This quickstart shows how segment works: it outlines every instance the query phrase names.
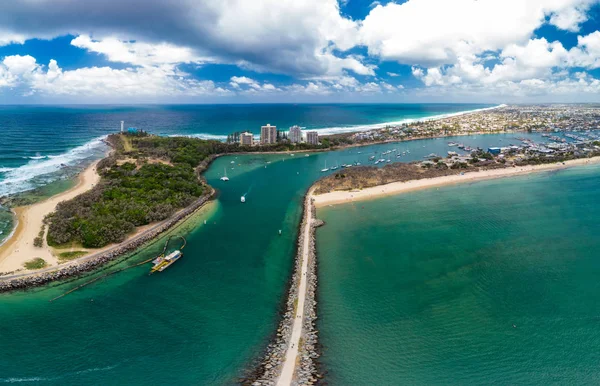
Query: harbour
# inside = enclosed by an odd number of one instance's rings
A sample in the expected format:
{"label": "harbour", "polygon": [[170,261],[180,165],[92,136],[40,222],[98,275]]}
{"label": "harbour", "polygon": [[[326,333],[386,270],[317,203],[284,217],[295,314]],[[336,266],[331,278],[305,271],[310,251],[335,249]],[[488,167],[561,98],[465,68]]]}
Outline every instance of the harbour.
{"label": "harbour", "polygon": [[[99,305],[113,317],[110,322],[125,323],[134,313],[119,316],[117,310],[132,307],[138,312],[145,312],[175,329],[185,329],[201,320],[202,331],[193,331],[194,344],[161,330],[160,325],[150,328],[151,333],[164,333],[181,351],[154,349],[151,361],[169,361],[173,359],[194,358],[176,378],[182,382],[201,380],[213,382],[215,374],[220,374],[215,383],[228,384],[244,378],[249,366],[260,359],[280,321],[279,307],[288,287],[301,212],[301,198],[308,187],[323,174],[320,170],[325,165],[341,165],[372,164],[368,157],[385,152],[390,156],[402,148],[402,161],[420,161],[430,153],[445,154],[448,150],[447,141],[460,141],[475,148],[486,149],[515,141],[515,133],[476,136],[467,140],[459,137],[425,139],[409,142],[376,144],[325,153],[314,153],[307,157],[293,157],[288,154],[258,154],[234,155],[216,158],[204,175],[209,183],[219,189],[216,212],[203,220],[204,225],[185,235],[189,243],[185,250],[185,258],[179,260],[165,271],[148,280],[148,266],[134,268],[98,281],[51,304],[55,307],[84,307],[86,315],[95,315]],[[14,318],[26,311],[34,322],[50,311],[43,303],[78,284],[71,282],[65,290],[59,287],[12,295],[10,299],[30,299],[4,309],[11,311]],[[114,353],[100,364],[107,366],[123,363],[110,370],[111,374],[128,380],[148,365],[128,360],[148,350],[137,337],[127,345],[122,353]],[[70,323],[62,324],[56,331],[57,337],[63,328],[68,328],[70,336],[89,336],[89,331],[78,328]],[[144,250],[134,261],[143,261],[157,258],[160,250]],[[227,310],[248,308],[255,310],[244,317],[243,323],[236,314],[227,314]],[[544,141],[540,133],[524,133],[517,136],[536,143]],[[140,292],[153,301],[132,306],[127,299],[137,298]],[[173,310],[169,304],[178,309],[186,307],[181,319],[174,321],[168,316]],[[273,181],[283,176],[289,181],[273,191]],[[205,355],[194,357],[194,353],[204,352],[203,345],[211,346],[210,359]],[[98,331],[91,335],[102,340],[101,325],[91,323]],[[164,293],[179,293],[175,306],[172,298],[165,298]],[[100,373],[89,376],[96,381],[109,380]],[[44,367],[43,372],[55,377],[56,369]],[[9,323],[11,332],[19,334],[20,326]],[[22,354],[11,352],[15,359],[28,361]],[[152,381],[167,380],[159,374],[152,374]],[[213,240],[239,240],[235,243],[214,243]],[[23,372],[14,376],[35,376],[34,372]],[[189,293],[189,286],[182,283],[193,283],[195,292]],[[164,305],[165,309],[150,307],[157,302]],[[225,167],[229,181],[221,181]],[[1,297],[4,306],[10,304],[7,297]],[[87,376],[76,376],[77,380],[84,382]],[[244,204],[239,204],[242,196],[249,200]],[[3,314],[5,320],[11,320],[11,315]],[[105,317],[97,322],[110,323]],[[325,174],[342,172],[342,168]]]}

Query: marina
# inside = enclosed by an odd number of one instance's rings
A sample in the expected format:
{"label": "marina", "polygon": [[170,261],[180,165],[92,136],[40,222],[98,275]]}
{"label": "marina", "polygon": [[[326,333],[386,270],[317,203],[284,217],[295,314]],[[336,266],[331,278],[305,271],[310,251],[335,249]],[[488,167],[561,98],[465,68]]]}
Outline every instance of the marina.
{"label": "marina", "polygon": [[[266,338],[277,328],[279,304],[287,289],[290,258],[294,253],[300,209],[296,200],[314,181],[323,175],[318,165],[373,165],[376,158],[380,165],[388,165],[387,159],[418,162],[429,154],[447,154],[449,140],[465,144],[465,151],[452,147],[461,157],[468,147],[484,151],[495,146],[510,152],[525,149],[532,158],[544,143],[554,147],[539,133],[508,133],[450,138],[446,140],[430,139],[398,143],[369,144],[361,148],[361,155],[353,147],[333,152],[311,153],[309,157],[291,157],[287,154],[262,154],[227,156],[215,160],[205,175],[208,183],[220,189],[214,214],[200,222],[203,226],[185,236],[191,242],[185,249],[185,257],[148,281],[148,265],[110,276],[53,303],[62,307],[77,307],[80,318],[85,317],[88,321],[85,330],[65,317],[42,335],[33,334],[34,339],[21,348],[33,353],[46,339],[55,347],[67,347],[74,357],[69,361],[83,365],[80,358],[85,354],[81,349],[53,338],[66,333],[74,341],[80,339],[99,339],[117,345],[118,337],[104,336],[102,331],[107,322],[123,324],[123,333],[136,337],[136,330],[128,328],[127,318],[148,315],[165,323],[148,322],[147,332],[168,337],[172,347],[160,347],[142,363],[127,361],[148,350],[146,339],[133,339],[120,347],[119,352],[94,355],[105,367],[115,363],[124,363],[110,371],[111,377],[159,382],[167,382],[173,379],[185,383],[198,381],[221,384],[234,384],[242,368],[253,361],[264,348]],[[18,346],[12,337],[32,333],[30,328],[21,328],[19,315],[27,315],[27,324],[36,325],[52,311],[46,307],[49,295],[56,296],[77,285],[78,281],[63,287],[16,295],[31,302],[17,307],[6,302],[0,314],[7,323],[6,345]],[[3,348],[10,362],[0,364],[0,371],[11,376],[34,376],[41,372],[48,376],[58,376],[59,371],[39,361],[35,371],[12,372],[14,363],[32,364],[28,355]],[[185,369],[169,375],[153,371],[146,372],[148,363],[169,363],[177,369],[184,361]],[[102,374],[77,376],[78,381],[110,382],[110,378]],[[248,313],[241,324],[238,316],[228,314],[227,310],[249,308],[257,312]],[[144,253],[133,261],[153,261],[161,252],[153,250]],[[241,192],[247,192],[252,185],[252,200],[240,206]],[[189,331],[195,338],[184,343],[176,331]],[[287,176],[289,182],[272,191],[273,181]],[[101,304],[103,313],[111,315],[110,319],[99,317],[97,311]],[[225,184],[219,182],[226,172],[231,180]],[[523,329],[524,321],[514,321],[518,327],[516,331]],[[173,310],[177,310],[179,317],[173,321]],[[219,243],[213,240],[233,240],[239,241]],[[166,294],[178,293],[177,299]],[[261,210],[261,216],[256,216],[256,210]],[[390,151],[386,157],[380,154]],[[320,325],[319,331],[327,330]]]}

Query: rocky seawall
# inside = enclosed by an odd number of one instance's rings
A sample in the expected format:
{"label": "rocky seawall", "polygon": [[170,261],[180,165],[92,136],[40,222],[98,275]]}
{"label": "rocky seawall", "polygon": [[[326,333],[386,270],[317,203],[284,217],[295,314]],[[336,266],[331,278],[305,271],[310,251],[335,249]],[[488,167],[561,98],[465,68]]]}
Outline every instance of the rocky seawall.
{"label": "rocky seawall", "polygon": [[[273,340],[266,349],[262,360],[252,371],[248,377],[239,382],[244,385],[260,386],[275,385],[279,379],[292,334],[293,324],[297,306],[301,272],[304,240],[304,232],[299,232],[294,272],[291,278],[285,309]],[[313,219],[310,232],[306,294],[304,312],[304,321],[302,331],[302,336],[298,354],[299,360],[296,366],[293,385],[314,385],[319,383],[323,376],[319,372],[317,360],[320,356],[317,331],[315,326],[317,317],[316,311],[317,305],[316,297],[317,281],[317,266],[315,248],[315,229],[324,223],[315,218],[315,208],[312,201],[308,204],[312,206]],[[302,221],[299,229],[303,230],[308,220],[305,207]],[[306,196],[303,203],[306,207],[307,203]]]}
{"label": "rocky seawall", "polygon": [[125,254],[135,250],[144,244],[152,240],[187,218],[200,208],[214,196],[215,192],[211,187],[210,192],[203,196],[187,207],[174,215],[155,228],[129,240],[112,249],[100,254],[92,256],[88,259],[76,264],[68,265],[63,268],[41,273],[33,273],[29,275],[21,277],[8,277],[4,278],[0,277],[0,292],[6,292],[16,290],[20,290],[44,285],[50,282],[76,276],[94,270],[107,263],[112,261]]}
{"label": "rocky seawall", "polygon": [[311,228],[309,246],[306,299],[305,298],[304,319],[299,353],[300,361],[296,368],[295,380],[297,385],[312,385],[319,384],[323,376],[319,370],[318,359],[320,356],[320,348],[318,340],[318,330],[316,329],[317,315],[317,298],[316,300],[318,275],[317,274],[317,262],[315,232],[317,227],[324,225],[323,221],[316,218],[316,208],[311,200],[313,220],[311,224]]}

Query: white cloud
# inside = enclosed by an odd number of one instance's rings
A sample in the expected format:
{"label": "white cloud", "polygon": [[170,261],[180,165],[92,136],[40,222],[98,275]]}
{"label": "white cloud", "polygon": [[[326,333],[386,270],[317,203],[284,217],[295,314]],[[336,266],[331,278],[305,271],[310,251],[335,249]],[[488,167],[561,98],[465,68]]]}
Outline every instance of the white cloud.
{"label": "white cloud", "polygon": [[[251,78],[243,76],[239,77],[238,76],[234,76],[230,78],[230,84],[233,88],[237,90],[251,93],[255,93],[259,91],[267,91],[265,92],[279,91],[279,89],[273,85],[269,83],[265,83],[262,85],[257,81]],[[245,86],[248,88],[243,88],[240,86]]]}
{"label": "white cloud", "polygon": [[[600,0],[413,0],[383,4],[374,1],[365,20],[354,20],[340,13],[339,0],[205,0],[201,1],[185,0],[130,0],[113,2],[62,0],[59,8],[53,0],[20,0],[12,2],[0,2],[0,45],[23,42],[30,37],[48,38],[74,33],[71,45],[104,56],[108,61],[126,64],[128,68],[91,67],[63,71],[54,60],[44,67],[31,56],[12,56],[0,61],[0,87],[21,87],[21,92],[67,95],[132,95],[152,96],[222,94],[281,95],[285,94],[328,95],[347,93],[404,93],[402,85],[394,86],[376,77],[377,61],[394,61],[411,66],[412,75],[421,81],[425,87],[440,92],[519,94],[547,92],[552,94],[571,86],[583,92],[594,90],[596,80],[584,71],[600,68],[600,30],[578,38],[577,46],[568,50],[558,41],[550,41],[535,34],[542,25],[552,25],[568,34],[576,33],[587,19],[590,7]],[[182,64],[225,63],[260,72],[291,74],[297,83],[287,86],[241,76],[232,78],[221,87],[209,81],[196,79],[182,71]],[[355,55],[357,46],[367,47],[369,56]],[[139,17],[126,10],[144,9]],[[387,76],[393,78],[405,75],[387,71]]]}
{"label": "white cloud", "polygon": [[482,1],[466,0],[410,0],[402,4],[392,3],[375,7],[363,21],[359,34],[360,41],[367,46],[370,54],[386,60],[394,60],[404,64],[432,67],[457,63],[460,57],[470,57],[481,54],[486,51],[500,50],[511,44],[523,44],[531,37],[536,29],[546,22],[546,17],[550,16],[550,22],[559,28],[576,31],[580,23],[586,20],[587,16],[586,12],[590,5],[598,0],[525,0]]}
{"label": "white cloud", "polygon": [[114,62],[126,63],[145,67],[169,64],[196,63],[211,61],[211,59],[198,57],[190,48],[184,47],[178,47],[171,44],[165,43],[150,44],[142,42],[123,41],[113,37],[109,37],[101,39],[93,39],[89,36],[85,35],[80,35],[71,41],[71,45],[84,49],[91,52],[105,55],[108,60]]}
{"label": "white cloud", "polygon": [[[257,70],[289,74],[303,78],[326,75],[339,75],[343,70],[358,71],[359,75],[369,71],[366,66],[361,66],[358,58],[345,57],[344,52],[356,46],[359,23],[341,14],[338,0],[262,0],[258,1],[236,0],[169,0],[146,0],[100,1],[60,0],[58,6],[55,0],[17,0],[0,3],[0,23],[10,36],[27,36],[47,39],[68,34],[84,36],[74,40],[75,45],[107,56],[110,60],[140,65],[198,61],[197,56],[214,59],[221,63],[236,64],[240,63]],[[91,32],[95,39],[89,38]]]}
{"label": "white cloud", "polygon": [[509,44],[497,55],[501,61],[490,67],[485,67],[482,63],[485,58],[474,56],[459,58],[456,64],[449,66],[432,67],[427,69],[413,67],[413,75],[424,82],[425,86],[435,86],[450,85],[460,83],[471,84],[475,83],[490,84],[509,81],[513,82],[565,77],[569,74],[568,68],[577,67],[592,69],[600,67],[600,32],[597,31],[587,36],[579,36],[578,40],[579,44],[568,52],[560,42],[548,42],[545,38],[529,40],[525,45]]}
{"label": "white cloud", "polygon": [[569,64],[572,66],[582,67],[592,69],[600,68],[600,31],[596,31],[588,35],[578,37],[578,45],[569,51]]}
{"label": "white cloud", "polygon": [[21,79],[31,79],[35,72],[37,72],[39,67],[36,62],[35,58],[28,55],[25,56],[16,55],[5,57],[0,63],[0,87],[14,87],[19,83]]}
{"label": "white cloud", "polygon": [[230,78],[231,83],[240,84],[250,85],[257,84],[257,82],[253,79],[244,76],[238,77],[239,76],[234,76]]}
{"label": "white cloud", "polygon": [[188,77],[174,76],[158,67],[143,68],[114,69],[107,67],[92,67],[73,70],[64,70],[60,68],[55,60],[51,60],[47,67],[39,65],[32,56],[11,56],[5,58],[0,65],[0,86],[20,87],[24,89],[25,94],[40,94],[56,96],[76,96],[84,98],[110,97],[112,99],[175,96],[225,95],[231,92],[218,87],[211,81],[203,81],[192,79]]}
{"label": "white cloud", "polygon": [[390,84],[385,82],[381,82],[380,85],[382,88],[389,92],[394,91],[396,91],[396,87]]}
{"label": "white cloud", "polygon": [[0,29],[0,46],[3,46],[15,43],[16,44],[21,44],[25,42],[26,38],[24,35],[12,33],[9,33]]}
{"label": "white cloud", "polygon": [[572,32],[576,32],[579,31],[580,25],[588,19],[587,12],[594,1],[592,0],[586,0],[588,1],[570,2],[563,2],[562,6],[557,3],[557,7],[551,15],[550,23],[560,29]]}

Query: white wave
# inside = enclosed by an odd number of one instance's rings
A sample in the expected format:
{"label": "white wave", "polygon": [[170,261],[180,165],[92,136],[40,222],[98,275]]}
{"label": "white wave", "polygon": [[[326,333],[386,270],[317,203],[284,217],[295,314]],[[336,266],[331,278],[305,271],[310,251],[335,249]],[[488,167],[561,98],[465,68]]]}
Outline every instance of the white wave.
{"label": "white wave", "polygon": [[0,173],[4,173],[9,172],[13,170],[14,170],[14,168],[6,167],[0,167]]}
{"label": "white wave", "polygon": [[24,157],[22,158],[36,160],[45,159],[49,157],[47,156],[27,156],[29,157]]}
{"label": "white wave", "polygon": [[[321,135],[327,135],[365,131],[382,128],[386,126],[391,126],[436,120],[484,111],[505,107],[506,107],[505,103],[500,105],[479,109],[467,110],[459,112],[442,114],[419,118],[409,118],[398,121],[385,122],[375,124],[348,126],[320,128],[313,128],[309,129],[302,127],[303,131],[317,131]],[[204,133],[200,133],[196,134],[178,134],[170,135],[170,137],[185,137],[224,141],[227,139],[227,135],[219,135]],[[260,134],[253,133],[255,139],[260,139]]]}
{"label": "white wave", "polygon": [[[96,138],[85,144],[72,149],[65,153],[43,159],[33,159],[25,165],[6,171],[0,181],[0,197],[21,192],[35,188],[40,183],[47,183],[54,180],[50,175],[59,171],[65,166],[73,166],[84,160],[96,157],[106,150],[107,146],[103,141],[107,136]],[[42,179],[36,183],[35,179]]]}
{"label": "white wave", "polygon": [[436,120],[453,117],[500,108],[506,107],[505,103],[500,105],[484,108],[451,113],[442,114],[419,118],[409,118],[398,121],[394,121],[375,124],[351,126],[322,128],[311,129],[308,131],[317,131],[321,135],[328,135],[346,133],[372,130],[382,128],[386,126],[391,126]]}

